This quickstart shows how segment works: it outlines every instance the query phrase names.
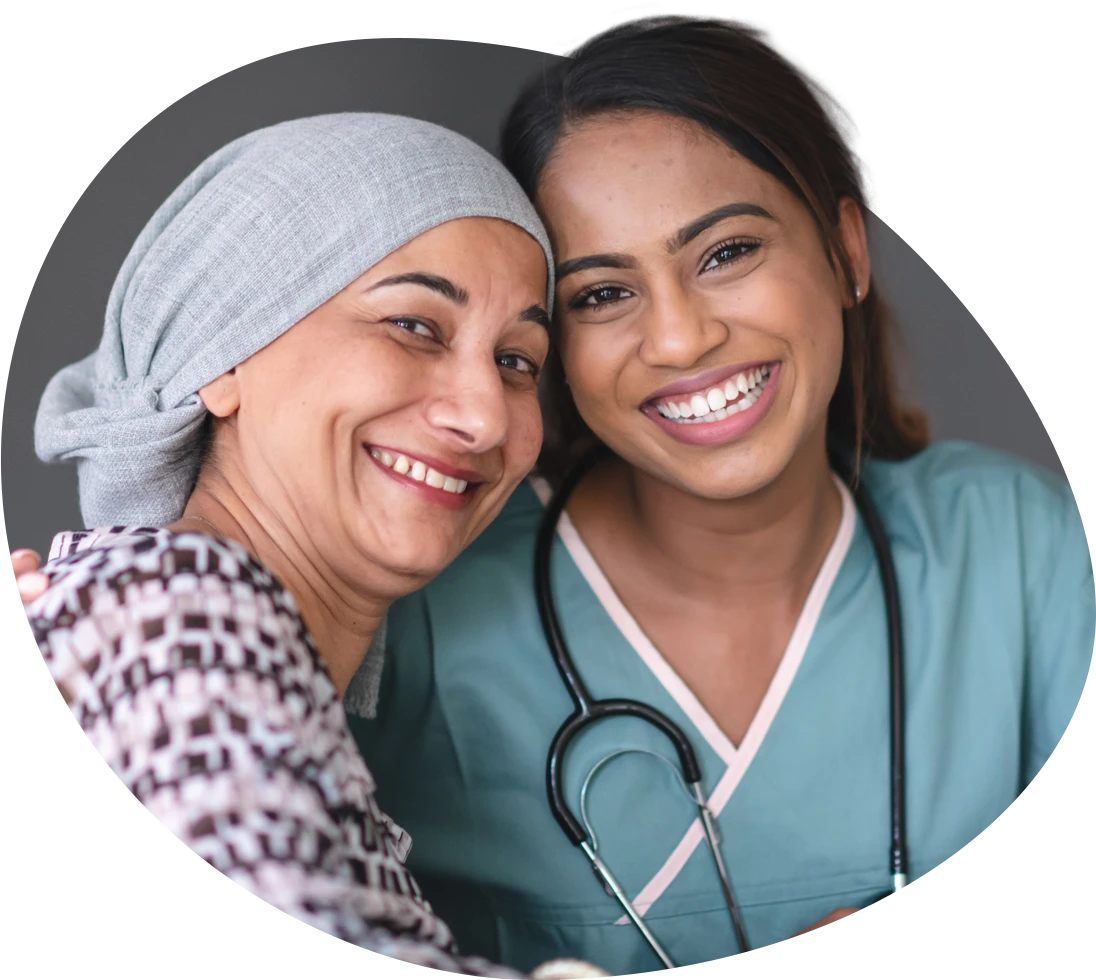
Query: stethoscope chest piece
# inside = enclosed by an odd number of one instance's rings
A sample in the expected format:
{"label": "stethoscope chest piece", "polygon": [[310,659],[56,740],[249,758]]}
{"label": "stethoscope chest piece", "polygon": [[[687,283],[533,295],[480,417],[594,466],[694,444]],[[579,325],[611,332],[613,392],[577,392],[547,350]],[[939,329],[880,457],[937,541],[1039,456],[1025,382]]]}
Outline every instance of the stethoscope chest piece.
{"label": "stethoscope chest piece", "polygon": [[[587,795],[592,778],[607,762],[630,752],[648,753],[669,765],[695,807],[702,831],[713,859],[739,951],[750,948],[722,851],[719,831],[704,791],[698,758],[689,738],[673,720],[647,703],[626,699],[593,699],[575,665],[560,627],[551,584],[551,554],[558,524],[570,494],[601,455],[599,450],[587,454],[568,474],[546,508],[538,534],[534,564],[535,590],[541,623],[558,672],[573,701],[574,710],[557,731],[548,754],[546,778],[550,809],[566,835],[586,856],[599,882],[618,902],[664,967],[675,966],[599,853],[597,841],[587,815]],[[862,483],[851,488],[873,545],[882,580],[886,606],[890,660],[892,850],[891,873],[894,891],[905,885],[907,872],[905,836],[902,647],[901,624],[895,572],[888,542],[878,514]],[[579,733],[607,718],[623,716],[640,719],[665,735],[676,749],[678,765],[659,753],[643,749],[621,749],[608,754],[591,768],[581,787],[579,820],[563,797],[563,765],[568,748]],[[846,483],[852,482],[844,471]]]}

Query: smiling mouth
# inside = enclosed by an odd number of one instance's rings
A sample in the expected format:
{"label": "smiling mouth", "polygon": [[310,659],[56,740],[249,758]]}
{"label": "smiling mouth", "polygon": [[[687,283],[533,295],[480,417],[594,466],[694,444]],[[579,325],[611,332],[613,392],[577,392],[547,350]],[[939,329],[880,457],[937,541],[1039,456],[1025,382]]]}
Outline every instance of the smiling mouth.
{"label": "smiling mouth", "polygon": [[661,417],[671,422],[685,425],[710,423],[720,421],[752,407],[760,397],[769,381],[772,365],[765,364],[734,375],[721,384],[693,392],[659,398],[649,403]]}
{"label": "smiling mouth", "polygon": [[469,481],[445,475],[422,461],[401,453],[393,453],[383,449],[373,448],[368,451],[373,459],[383,466],[406,478],[433,488],[458,496],[465,494],[470,485]]}

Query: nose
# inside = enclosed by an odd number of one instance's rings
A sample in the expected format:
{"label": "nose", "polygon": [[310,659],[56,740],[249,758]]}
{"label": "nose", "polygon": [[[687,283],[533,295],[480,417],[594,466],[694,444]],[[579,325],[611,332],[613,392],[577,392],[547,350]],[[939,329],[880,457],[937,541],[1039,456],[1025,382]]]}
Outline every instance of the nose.
{"label": "nose", "polygon": [[696,363],[707,353],[724,343],[728,337],[728,327],[718,318],[713,316],[696,297],[692,296],[677,283],[652,292],[650,304],[642,328],[639,350],[639,358],[650,367],[688,368]]}
{"label": "nose", "polygon": [[508,432],[508,416],[504,384],[492,352],[489,356],[482,353],[457,359],[446,359],[433,374],[430,395],[426,407],[426,419],[443,440],[448,442],[456,451],[480,453],[505,444]]}

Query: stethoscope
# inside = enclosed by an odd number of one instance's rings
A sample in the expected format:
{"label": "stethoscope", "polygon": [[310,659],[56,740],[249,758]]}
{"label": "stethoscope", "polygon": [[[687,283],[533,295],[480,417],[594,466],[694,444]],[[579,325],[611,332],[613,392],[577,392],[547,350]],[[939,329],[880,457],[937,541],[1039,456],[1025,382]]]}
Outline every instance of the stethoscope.
{"label": "stethoscope", "polygon": [[[535,553],[535,591],[542,626],[555,663],[576,708],[553,738],[547,760],[547,790],[552,813],[571,842],[584,852],[601,884],[613,895],[665,968],[675,966],[598,852],[598,844],[586,814],[586,794],[595,771],[616,756],[635,751],[656,756],[671,765],[697,809],[703,834],[711,853],[740,952],[750,950],[741,914],[721,851],[719,832],[703,789],[698,756],[685,732],[662,712],[647,704],[629,699],[594,699],[582,680],[564,640],[555,607],[550,576],[552,547],[558,525],[570,494],[604,452],[600,448],[586,454],[567,475],[548,504],[539,529]],[[898,590],[892,556],[883,524],[863,482],[853,479],[840,457],[834,453],[832,463],[851,490],[873,546],[884,589],[889,653],[891,789],[891,866],[892,892],[906,885],[908,867],[905,829],[903,648]],[[623,716],[642,719],[666,735],[676,748],[680,770],[666,757],[641,749],[624,749],[609,754],[593,767],[580,789],[580,821],[565,801],[563,789],[563,764],[568,747],[582,730],[604,719]]]}

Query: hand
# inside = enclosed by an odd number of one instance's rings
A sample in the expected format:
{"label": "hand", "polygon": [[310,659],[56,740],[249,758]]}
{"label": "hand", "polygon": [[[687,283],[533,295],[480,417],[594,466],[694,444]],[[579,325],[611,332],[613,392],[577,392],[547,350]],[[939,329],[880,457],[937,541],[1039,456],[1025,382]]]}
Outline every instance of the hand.
{"label": "hand", "polygon": [[24,604],[32,602],[44,593],[48,587],[49,581],[48,577],[39,571],[41,564],[41,557],[31,549],[19,549],[11,553],[12,566],[21,598]]}
{"label": "hand", "polygon": [[584,961],[572,959],[557,959],[541,964],[530,974],[532,980],[583,980],[583,978],[598,978],[611,976],[606,971]]}
{"label": "hand", "polygon": [[794,935],[802,935],[836,921],[860,910],[854,907],[844,907],[835,910],[816,923]]}

